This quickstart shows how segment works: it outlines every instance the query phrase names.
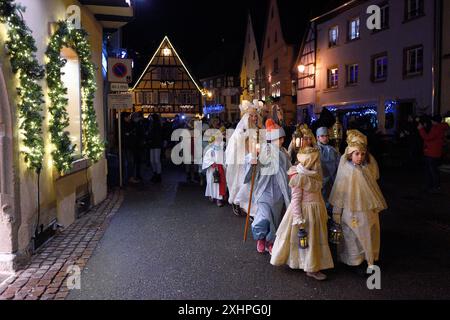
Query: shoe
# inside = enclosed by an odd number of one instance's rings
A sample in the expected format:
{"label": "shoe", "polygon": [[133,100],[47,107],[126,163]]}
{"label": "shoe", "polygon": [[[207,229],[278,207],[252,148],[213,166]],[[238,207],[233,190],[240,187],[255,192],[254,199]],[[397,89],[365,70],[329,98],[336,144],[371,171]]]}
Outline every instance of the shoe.
{"label": "shoe", "polygon": [[273,243],[269,242],[267,242],[265,250],[267,252],[271,255],[272,255]]}
{"label": "shoe", "polygon": [[214,203],[214,199],[212,197],[208,197],[209,202]]}
{"label": "shoe", "polygon": [[258,253],[262,253],[261,254],[265,252],[266,242],[264,239],[262,240],[258,240],[257,243],[257,249]]}
{"label": "shoe", "polygon": [[310,273],[312,272],[308,272],[305,274],[309,277],[311,277],[319,281],[323,281],[327,279],[327,276],[324,274],[320,272],[316,272]]}
{"label": "shoe", "polygon": [[232,204],[232,208],[234,215],[239,216],[241,216],[241,210],[239,206],[234,204]]}
{"label": "shoe", "polygon": [[223,207],[224,205],[222,201],[223,200],[217,200],[217,206],[219,207]]}

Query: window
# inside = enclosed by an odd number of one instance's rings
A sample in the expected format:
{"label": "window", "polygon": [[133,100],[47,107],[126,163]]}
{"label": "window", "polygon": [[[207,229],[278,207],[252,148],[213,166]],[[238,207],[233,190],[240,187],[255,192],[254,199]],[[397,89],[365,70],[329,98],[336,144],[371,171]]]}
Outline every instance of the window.
{"label": "window", "polygon": [[338,86],[338,73],[339,75],[338,69],[339,68],[336,67],[328,69],[328,88],[337,88]]}
{"label": "window", "polygon": [[360,37],[360,19],[359,17],[354,19],[349,22],[349,39],[350,41],[359,39]]}
{"label": "window", "polygon": [[354,64],[350,65],[347,65],[347,85],[354,85],[358,83],[358,77],[359,69],[358,64]]}
{"label": "window", "polygon": [[385,53],[372,57],[372,81],[384,81],[387,79],[388,71],[388,58],[386,53]]}
{"label": "window", "polygon": [[389,4],[388,5],[387,3],[380,6],[381,12],[381,27],[382,29],[386,29],[389,28],[390,13],[390,9]]}
{"label": "window", "polygon": [[232,77],[228,77],[228,87],[234,87],[234,78]]}
{"label": "window", "polygon": [[281,97],[281,82],[278,82],[272,85],[272,87],[271,96],[275,98],[280,97]]}
{"label": "window", "polygon": [[423,71],[423,46],[417,46],[411,48],[405,49],[405,55],[404,60],[405,68],[404,72],[406,76],[412,76],[421,75]]}
{"label": "window", "polygon": [[159,100],[160,104],[168,104],[169,102],[169,96],[167,91],[163,91],[159,92]]}
{"label": "window", "polygon": [[67,90],[66,98],[68,99],[67,104],[67,111],[69,119],[69,124],[67,128],[71,142],[75,146],[74,157],[81,157],[82,151],[82,130],[81,123],[82,125],[81,116],[81,93],[80,88],[81,84],[80,63],[77,55],[74,50],[67,48],[63,48],[61,52],[61,57],[67,61],[66,65],[62,69],[62,74],[61,79]]}
{"label": "window", "polygon": [[277,57],[275,60],[274,58],[274,73],[278,73],[279,71],[279,61]]}
{"label": "window", "polygon": [[213,88],[214,86],[213,80],[211,78],[209,88]]}
{"label": "window", "polygon": [[422,0],[404,0],[406,1],[405,8],[405,18],[406,20],[410,20],[424,15],[424,1]]}
{"label": "window", "polygon": [[339,27],[337,26],[330,28],[329,33],[329,47],[332,47],[337,46],[338,42],[339,32]]}

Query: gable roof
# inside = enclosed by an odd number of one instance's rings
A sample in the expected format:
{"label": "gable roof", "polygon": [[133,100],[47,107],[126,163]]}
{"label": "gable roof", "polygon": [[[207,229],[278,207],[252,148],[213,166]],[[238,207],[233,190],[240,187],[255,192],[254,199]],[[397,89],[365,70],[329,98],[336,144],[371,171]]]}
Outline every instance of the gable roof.
{"label": "gable roof", "polygon": [[197,89],[198,89],[201,94],[202,90],[195,79],[191,74],[181,58],[180,57],[175,48],[167,36],[165,36],[157,49],[139,78],[131,90],[135,90],[136,88],[140,83],[148,71],[152,64],[157,63],[158,55],[160,51],[164,46],[170,49],[175,53],[175,57],[177,58],[192,81]]}

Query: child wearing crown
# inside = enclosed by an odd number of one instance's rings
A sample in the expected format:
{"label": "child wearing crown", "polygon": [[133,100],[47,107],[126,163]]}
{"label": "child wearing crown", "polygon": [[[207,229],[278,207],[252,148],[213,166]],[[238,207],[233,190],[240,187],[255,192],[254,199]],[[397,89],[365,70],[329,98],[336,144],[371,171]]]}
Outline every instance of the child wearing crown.
{"label": "child wearing crown", "polygon": [[[291,202],[277,232],[270,263],[275,266],[281,266],[286,264],[293,269],[301,269],[305,271],[306,275],[320,281],[324,280],[328,277],[320,271],[334,267],[332,256],[328,244],[327,226],[328,216],[324,201],[321,194],[322,180],[320,161],[320,152],[318,148],[304,145],[297,155],[298,161],[298,165],[289,169],[288,173],[290,180],[289,185],[292,189],[291,194]],[[307,238],[305,247],[300,247],[298,234],[300,230],[306,231]]]}
{"label": "child wearing crown", "polygon": [[343,238],[338,245],[338,260],[350,266],[360,266],[365,260],[369,267],[373,266],[379,258],[380,246],[380,230],[379,213],[387,208],[386,202],[378,185],[379,171],[377,163],[373,156],[368,152],[367,143],[367,137],[357,130],[349,130],[347,134],[347,147],[344,154],[341,158],[335,182],[328,200],[333,207],[333,220],[342,226]]}
{"label": "child wearing crown", "polygon": [[223,207],[226,196],[227,188],[225,171],[224,166],[224,141],[223,141],[226,129],[223,126],[213,134],[210,139],[210,144],[206,147],[203,159],[202,170],[206,170],[206,183],[207,181],[205,196],[209,198],[211,202],[216,202],[218,207]]}

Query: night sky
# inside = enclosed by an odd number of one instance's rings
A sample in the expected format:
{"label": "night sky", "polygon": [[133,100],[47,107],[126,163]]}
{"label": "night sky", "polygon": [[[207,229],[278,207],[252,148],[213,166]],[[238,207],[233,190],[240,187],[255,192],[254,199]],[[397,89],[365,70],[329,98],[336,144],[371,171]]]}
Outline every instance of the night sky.
{"label": "night sky", "polygon": [[[205,76],[205,66],[207,60],[209,64],[219,52],[230,52],[230,58],[235,60],[234,65],[240,65],[240,59],[242,58],[247,16],[249,8],[263,20],[266,14],[266,0],[180,0],[136,0],[135,20],[123,28],[123,46],[128,49],[137,53],[134,57],[137,70],[141,72],[166,34],[171,40],[184,61],[193,72],[197,78]],[[297,0],[285,0],[301,2],[305,9],[302,13],[293,12],[294,18],[307,21],[312,9],[317,10],[321,5],[329,2],[331,0],[317,0],[313,1]]]}

